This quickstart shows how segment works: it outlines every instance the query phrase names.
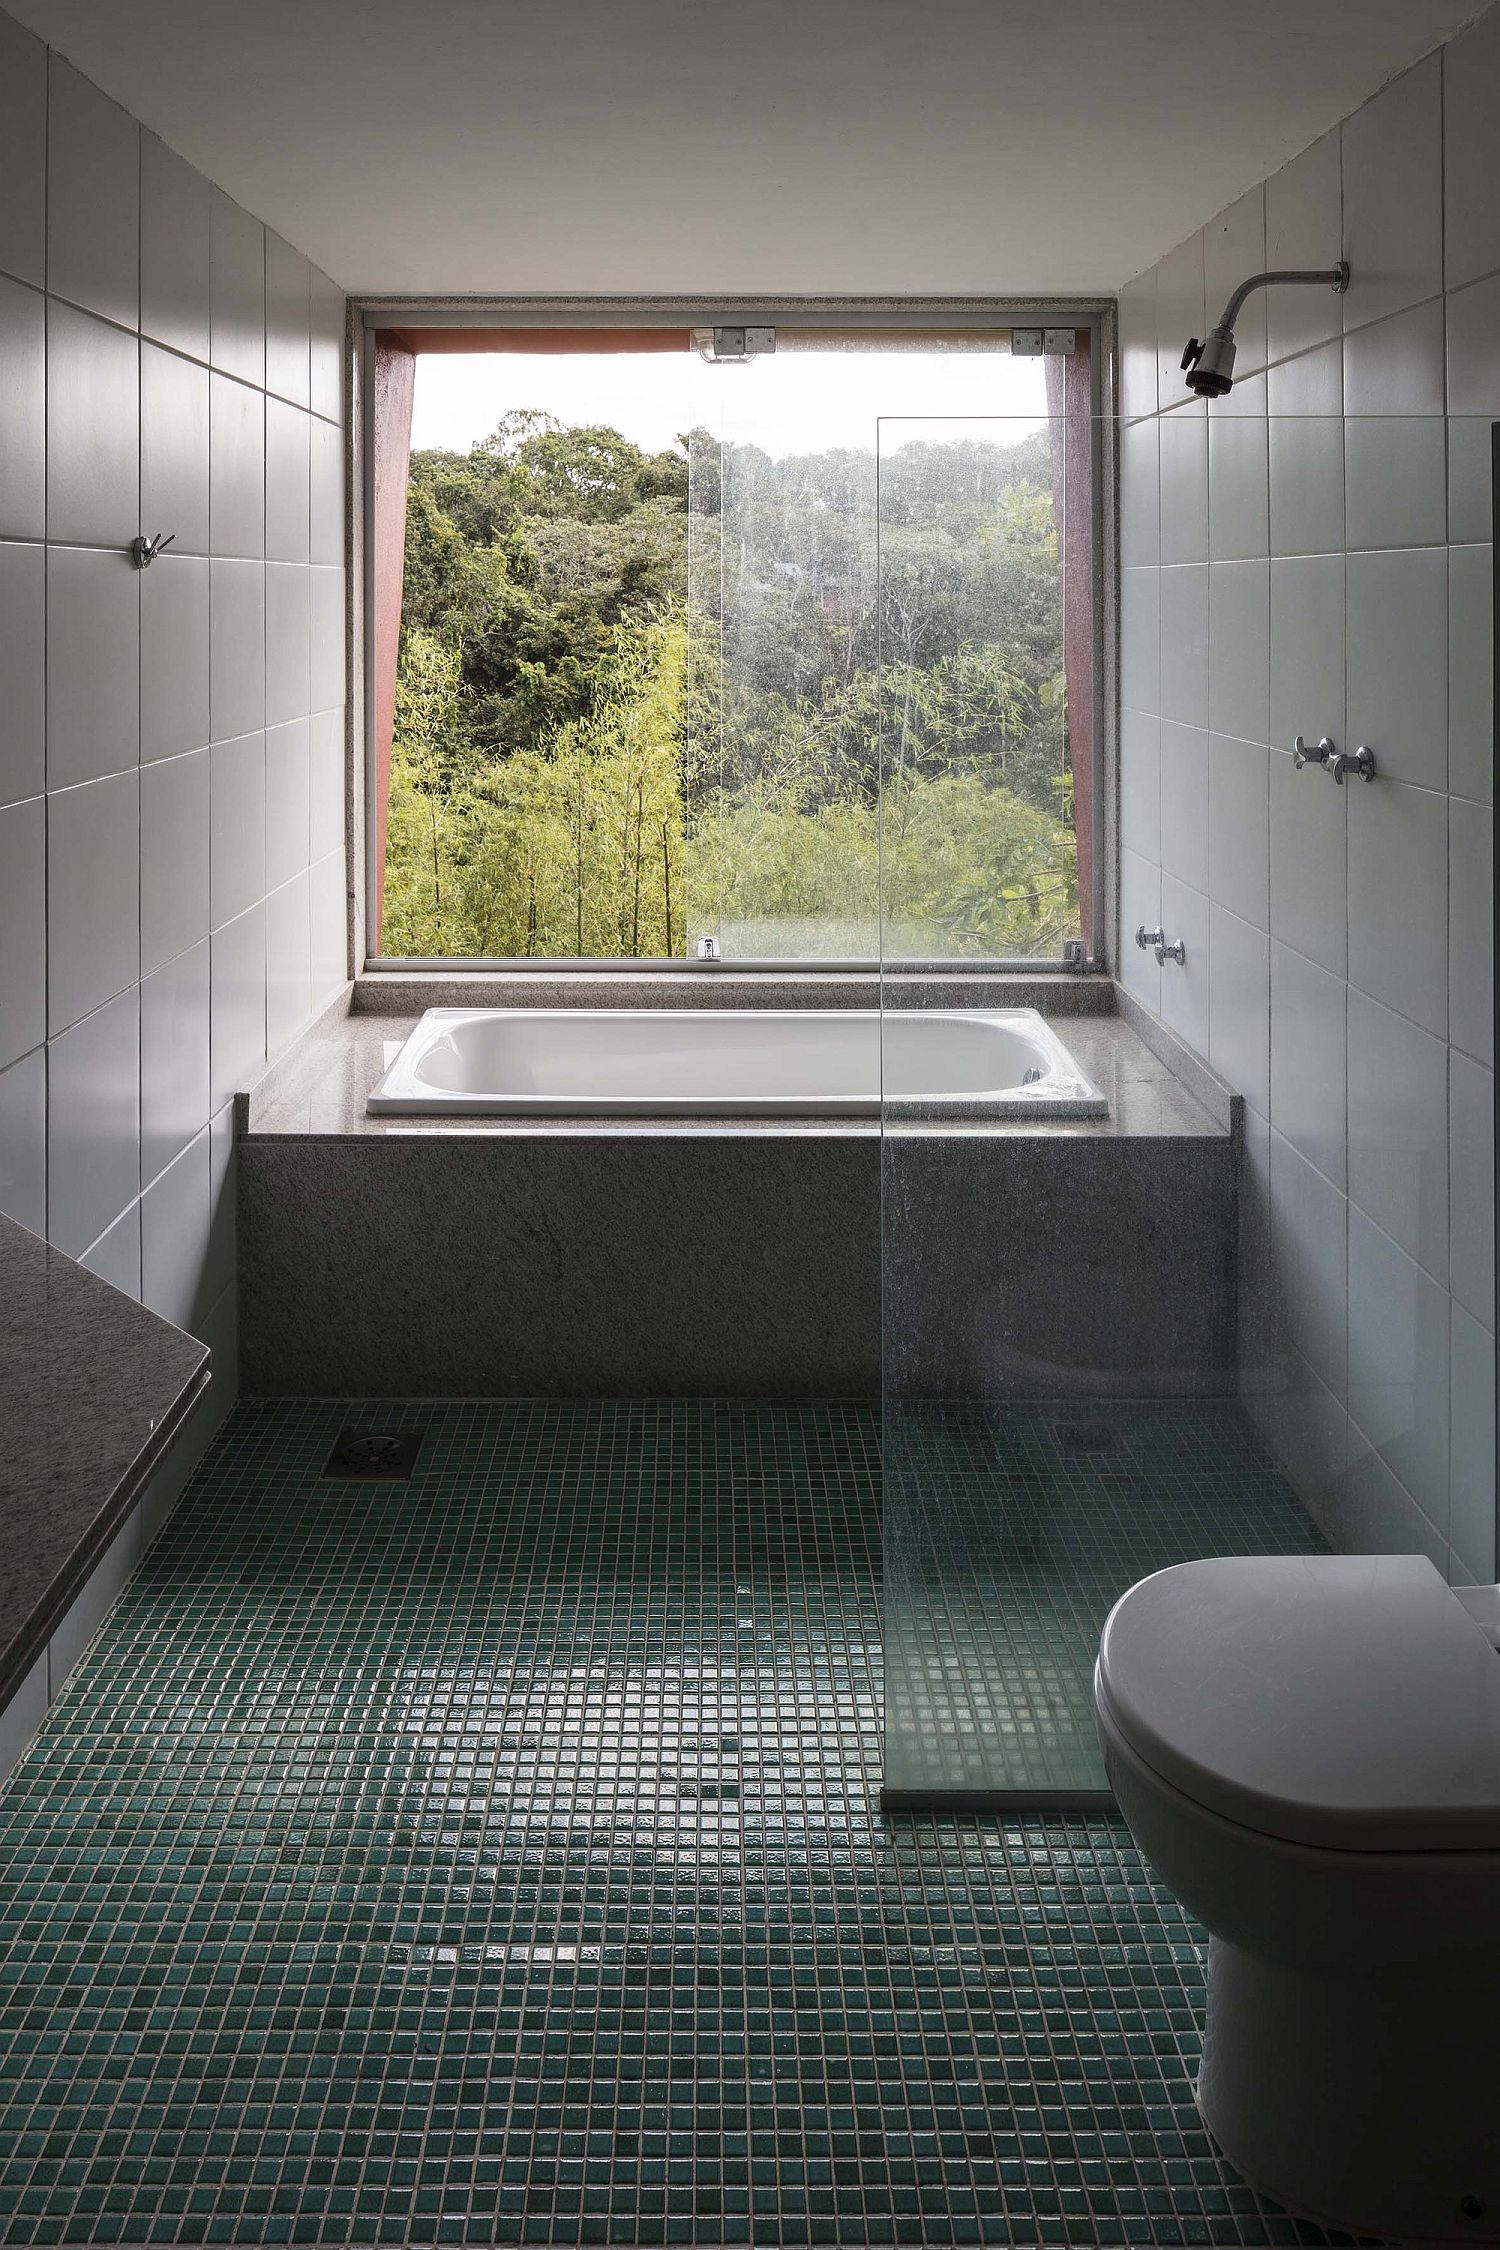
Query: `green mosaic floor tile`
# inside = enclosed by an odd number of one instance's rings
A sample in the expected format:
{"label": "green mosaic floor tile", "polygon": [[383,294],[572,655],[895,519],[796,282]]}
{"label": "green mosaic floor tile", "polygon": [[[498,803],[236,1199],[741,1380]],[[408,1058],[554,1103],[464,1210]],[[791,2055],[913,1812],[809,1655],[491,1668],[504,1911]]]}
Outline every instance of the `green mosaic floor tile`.
{"label": "green mosaic floor tile", "polygon": [[[891,1822],[880,1815],[880,1452],[875,1416],[857,1407],[664,1402],[452,1404],[338,1401],[241,1407],[0,1798],[0,2241],[19,2244],[991,2245],[1288,2244],[1325,2241],[1259,2202],[1217,2159],[1190,2101],[1202,1987],[1202,1940],[1110,1820]],[[426,1430],[409,1486],[323,1481],[317,1471],[343,1426]],[[1226,1460],[1219,1499],[1262,1506],[1266,1465],[1220,1422],[1179,1429],[1179,1462]],[[1072,1455],[1070,1491],[1119,1515],[1123,1490]],[[1024,1452],[1062,1441],[1014,1423],[1004,1440]],[[1045,1556],[1028,1629],[1045,1642]]]}

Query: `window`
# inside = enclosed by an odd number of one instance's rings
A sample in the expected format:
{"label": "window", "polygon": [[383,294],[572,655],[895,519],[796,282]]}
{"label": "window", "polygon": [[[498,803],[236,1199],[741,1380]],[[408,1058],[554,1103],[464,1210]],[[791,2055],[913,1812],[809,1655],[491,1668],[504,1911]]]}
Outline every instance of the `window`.
{"label": "window", "polygon": [[787,324],[739,333],[715,326],[384,330],[374,333],[372,954],[384,960],[683,960],[712,938],[724,960],[1054,961],[1070,940],[1091,951],[1096,918],[1095,491],[1094,332],[1078,317],[1071,353],[1020,354],[998,322],[936,323],[898,327]]}

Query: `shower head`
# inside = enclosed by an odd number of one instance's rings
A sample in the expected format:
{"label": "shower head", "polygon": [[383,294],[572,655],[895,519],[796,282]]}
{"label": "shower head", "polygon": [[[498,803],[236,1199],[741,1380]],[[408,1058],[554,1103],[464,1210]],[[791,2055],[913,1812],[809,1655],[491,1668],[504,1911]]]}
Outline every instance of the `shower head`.
{"label": "shower head", "polygon": [[1232,388],[1236,352],[1234,326],[1245,297],[1259,287],[1292,283],[1326,285],[1341,295],[1348,287],[1350,268],[1342,261],[1333,269],[1269,271],[1252,277],[1234,291],[1218,323],[1202,341],[1190,337],[1181,359],[1188,389],[1199,396],[1222,397]]}

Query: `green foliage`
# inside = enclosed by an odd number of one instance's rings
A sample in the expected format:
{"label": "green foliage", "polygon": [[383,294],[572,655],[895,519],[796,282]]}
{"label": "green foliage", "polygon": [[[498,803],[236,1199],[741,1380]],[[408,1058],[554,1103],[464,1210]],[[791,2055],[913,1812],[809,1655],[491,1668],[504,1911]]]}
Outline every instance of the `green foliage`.
{"label": "green foliage", "polygon": [[1076,867],[1068,811],[1059,575],[1047,443],[904,445],[885,458],[848,451],[781,461],[692,432],[682,452],[647,456],[610,428],[565,429],[543,415],[516,414],[467,456],[430,452],[413,457],[382,944],[390,955],[651,956],[684,952],[700,929],[719,929],[727,952],[992,956],[1051,952],[1077,925]]}

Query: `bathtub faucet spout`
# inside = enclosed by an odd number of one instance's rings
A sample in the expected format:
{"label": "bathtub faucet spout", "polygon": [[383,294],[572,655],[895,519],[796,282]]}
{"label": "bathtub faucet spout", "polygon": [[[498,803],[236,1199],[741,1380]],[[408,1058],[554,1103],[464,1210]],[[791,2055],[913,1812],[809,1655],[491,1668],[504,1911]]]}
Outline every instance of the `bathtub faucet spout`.
{"label": "bathtub faucet spout", "polygon": [[717,962],[721,959],[719,942],[716,936],[704,933],[697,938],[696,955],[700,962]]}

